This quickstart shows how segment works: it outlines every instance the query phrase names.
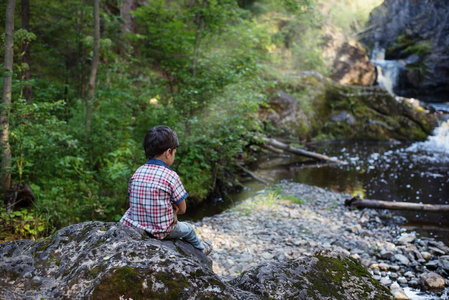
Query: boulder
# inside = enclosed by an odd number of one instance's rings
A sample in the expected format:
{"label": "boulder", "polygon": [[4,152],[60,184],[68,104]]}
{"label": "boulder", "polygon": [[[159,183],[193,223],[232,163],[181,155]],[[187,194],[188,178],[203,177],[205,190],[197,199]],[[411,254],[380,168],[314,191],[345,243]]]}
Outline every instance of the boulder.
{"label": "boulder", "polygon": [[297,98],[282,91],[276,91],[271,98],[269,102],[269,109],[265,109],[261,110],[260,117],[274,125],[275,127],[284,129],[289,132],[307,132],[311,125],[307,116],[301,106]]}
{"label": "boulder", "polygon": [[257,295],[262,299],[372,299],[376,298],[389,299],[393,299],[392,295],[388,289],[383,286],[376,280],[354,259],[337,254],[326,251],[318,251],[310,258],[299,259],[288,262],[272,262],[264,263],[246,272],[231,282],[234,286]]}
{"label": "boulder", "polygon": [[389,0],[385,0],[382,4],[371,12],[368,24],[361,40],[364,45],[371,49],[376,47],[386,49],[385,60],[399,60],[405,68],[395,93],[402,96],[432,102],[447,102],[449,91],[449,56],[447,50],[449,46],[449,18],[449,1],[443,1]]}
{"label": "boulder", "polygon": [[144,232],[116,223],[89,222],[69,226],[59,231],[53,236],[37,242],[24,240],[0,244],[0,271],[2,275],[0,279],[0,299],[46,298],[51,299],[65,298],[70,299],[130,299],[172,299],[178,297],[182,299],[195,299],[201,297],[217,297],[233,299],[241,298],[243,292],[234,290],[231,286],[224,284],[211,270],[211,260],[190,245],[181,241],[161,241],[149,238]]}
{"label": "boulder", "polygon": [[322,46],[323,51],[325,58],[332,70],[331,78],[338,83],[346,85],[356,85],[371,86],[375,84],[376,80],[376,68],[369,58],[364,47],[358,41],[346,37],[336,28],[328,26],[324,28],[325,32],[323,37],[325,41]]}
{"label": "boulder", "polygon": [[130,228],[118,223],[86,222],[63,228],[50,237],[39,241],[23,240],[8,242],[0,244],[0,299],[202,299],[264,299],[268,296],[274,299],[286,299],[290,298],[313,299],[328,297],[335,299],[357,299],[379,297],[386,299],[391,298],[389,291],[378,283],[360,264],[350,258],[328,252],[320,252],[307,258],[263,264],[247,271],[232,282],[224,281],[211,270],[212,261],[201,252],[181,240],[161,241],[150,238],[141,230]]}
{"label": "boulder", "polygon": [[285,79],[288,84],[278,86],[296,92],[289,94],[281,90],[274,92],[268,103],[268,107],[261,108],[259,116],[265,123],[269,123],[287,136],[294,136],[302,140],[307,141],[313,138],[317,141],[328,140],[364,140],[379,141],[402,140],[425,140],[438,123],[437,117],[407,99],[393,96],[380,87],[369,87],[341,85],[316,73],[308,72],[302,72]]}

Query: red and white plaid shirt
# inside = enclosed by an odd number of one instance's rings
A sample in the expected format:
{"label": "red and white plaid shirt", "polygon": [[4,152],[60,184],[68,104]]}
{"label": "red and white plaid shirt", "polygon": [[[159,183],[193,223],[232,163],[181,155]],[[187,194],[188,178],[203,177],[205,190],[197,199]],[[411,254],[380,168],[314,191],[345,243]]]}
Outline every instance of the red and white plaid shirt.
{"label": "red and white plaid shirt", "polygon": [[171,226],[174,220],[173,208],[172,203],[176,204],[182,202],[188,195],[177,173],[168,167],[163,161],[156,159],[150,159],[146,164],[138,168],[129,181],[128,188],[130,207],[121,218],[120,222],[128,226],[142,229],[150,233],[158,239],[162,239],[168,235],[172,230]]}

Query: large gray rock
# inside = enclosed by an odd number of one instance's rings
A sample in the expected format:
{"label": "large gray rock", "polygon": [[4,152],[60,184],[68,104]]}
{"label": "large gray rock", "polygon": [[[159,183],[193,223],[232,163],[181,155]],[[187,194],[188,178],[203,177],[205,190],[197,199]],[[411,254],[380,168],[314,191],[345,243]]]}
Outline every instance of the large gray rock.
{"label": "large gray rock", "polygon": [[382,5],[372,11],[362,41],[367,47],[372,49],[376,45],[387,50],[385,59],[392,60],[402,60],[406,66],[406,70],[400,78],[400,84],[395,92],[400,96],[418,98],[422,100],[440,102],[449,101],[449,55],[448,51],[449,47],[449,1],[385,0]]}
{"label": "large gray rock", "polygon": [[211,260],[188,244],[181,241],[161,241],[150,238],[140,231],[115,223],[90,222],[69,226],[57,232],[53,237],[37,242],[25,240],[0,244],[0,273],[0,299],[24,299],[28,297],[34,299],[56,299],[60,298],[73,299],[116,299],[120,297],[138,299],[146,298],[153,299],[196,299],[200,296],[235,299],[239,298],[244,294],[223,283],[210,269]]}
{"label": "large gray rock", "polygon": [[[315,253],[313,257],[309,258],[294,260],[290,262],[275,262],[265,263],[244,273],[244,274],[232,282],[235,286],[253,293],[264,299],[393,299],[392,295],[388,289],[383,286],[376,280],[355,260],[325,251]],[[287,289],[284,287],[293,287]]]}
{"label": "large gray rock", "polygon": [[391,298],[391,294],[375,280],[371,276],[362,266],[352,259],[326,252],[305,259],[266,264],[244,273],[232,283],[224,281],[212,272],[210,259],[190,245],[182,241],[161,241],[150,238],[141,231],[115,223],[89,222],[69,226],[59,231],[53,236],[37,242],[26,240],[0,243],[0,299],[172,299],[264,299],[268,296],[274,299],[315,299],[319,295],[336,299],[360,299],[377,295],[385,299]]}

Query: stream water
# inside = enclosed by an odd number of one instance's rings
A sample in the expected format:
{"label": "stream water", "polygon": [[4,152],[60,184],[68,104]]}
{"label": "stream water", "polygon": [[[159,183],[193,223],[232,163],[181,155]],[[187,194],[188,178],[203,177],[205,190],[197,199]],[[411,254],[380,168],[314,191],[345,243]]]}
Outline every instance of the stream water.
{"label": "stream water", "polygon": [[[274,183],[285,180],[317,186],[338,192],[342,192],[354,195],[358,194],[367,199],[436,204],[449,204],[449,120],[445,120],[425,142],[377,143],[340,143],[316,145],[308,149],[342,160],[345,164],[319,164],[294,155],[284,155],[276,157],[270,157],[258,162],[252,170],[260,177]],[[408,221],[405,227],[424,236],[430,236],[447,244],[449,237],[449,218],[447,214],[423,212],[397,211],[391,211],[395,214],[405,217]],[[242,192],[233,195],[227,199],[215,199],[214,203],[196,209],[196,215],[189,215],[193,219],[215,214],[267,187],[256,182],[248,182]]]}

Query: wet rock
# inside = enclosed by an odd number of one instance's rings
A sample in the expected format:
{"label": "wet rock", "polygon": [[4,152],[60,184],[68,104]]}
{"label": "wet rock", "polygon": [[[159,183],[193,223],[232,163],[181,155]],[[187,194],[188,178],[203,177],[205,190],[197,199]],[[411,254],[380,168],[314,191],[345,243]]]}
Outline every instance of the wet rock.
{"label": "wet rock", "polygon": [[395,299],[404,300],[409,300],[409,299],[403,290],[397,283],[393,283],[390,287],[390,289],[392,293],[395,298]]}
{"label": "wet rock", "polygon": [[444,289],[445,282],[443,278],[443,277],[438,274],[433,272],[428,272],[430,273],[425,273],[421,275],[421,284],[424,289],[434,291],[440,291]]}

